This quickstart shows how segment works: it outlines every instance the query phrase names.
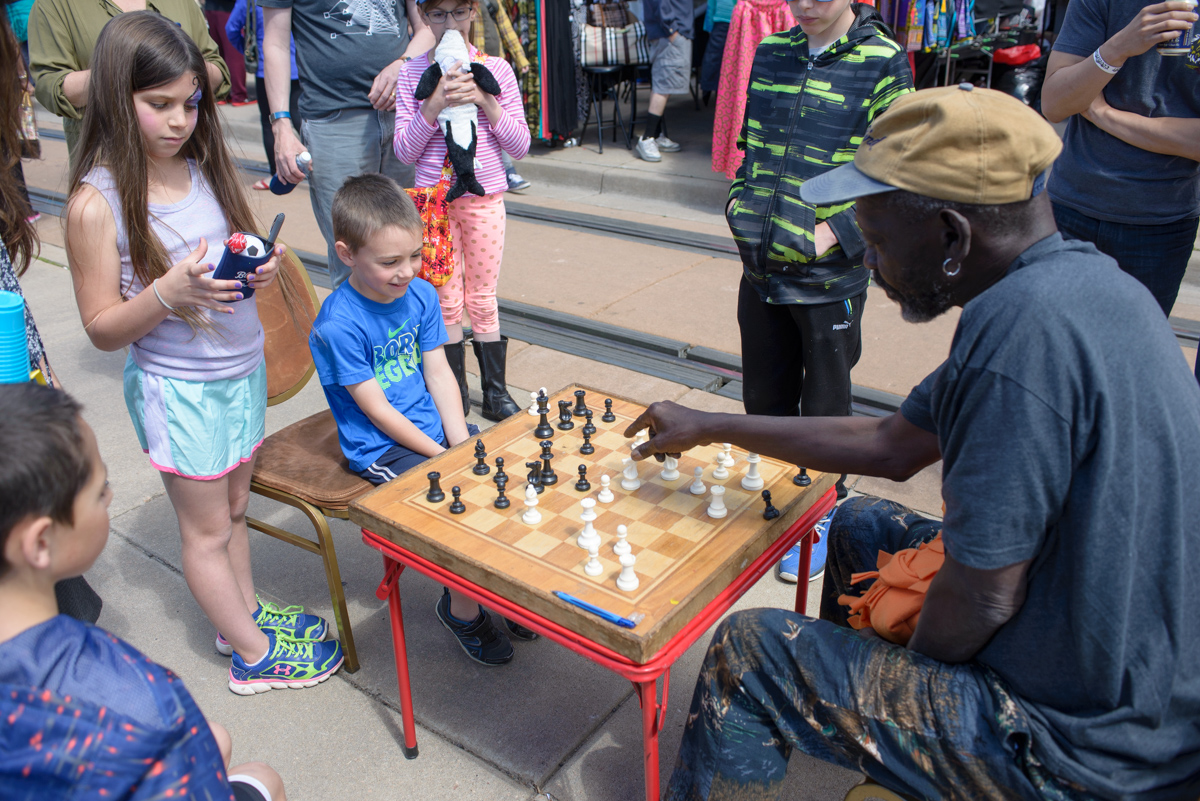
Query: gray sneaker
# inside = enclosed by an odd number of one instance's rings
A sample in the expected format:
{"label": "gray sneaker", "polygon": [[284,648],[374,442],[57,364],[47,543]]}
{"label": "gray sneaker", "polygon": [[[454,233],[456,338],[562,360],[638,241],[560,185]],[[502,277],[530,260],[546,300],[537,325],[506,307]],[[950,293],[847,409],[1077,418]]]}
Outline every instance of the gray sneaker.
{"label": "gray sneaker", "polygon": [[657,162],[661,161],[661,156],[655,140],[647,137],[641,137],[637,142],[634,148],[634,151],[637,157],[648,162]]}
{"label": "gray sneaker", "polygon": [[665,134],[661,134],[654,140],[657,147],[660,152],[678,152],[682,149],[680,144],[670,139]]}

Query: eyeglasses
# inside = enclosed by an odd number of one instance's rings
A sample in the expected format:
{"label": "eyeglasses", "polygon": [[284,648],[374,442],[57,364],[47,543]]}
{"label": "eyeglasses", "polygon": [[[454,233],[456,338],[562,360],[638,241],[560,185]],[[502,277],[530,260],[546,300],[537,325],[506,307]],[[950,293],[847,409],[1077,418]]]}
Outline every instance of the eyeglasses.
{"label": "eyeglasses", "polygon": [[449,13],[440,9],[434,9],[425,13],[431,23],[441,24],[445,22],[450,15],[457,21],[465,21],[470,15],[472,11],[472,7],[468,5],[460,6]]}

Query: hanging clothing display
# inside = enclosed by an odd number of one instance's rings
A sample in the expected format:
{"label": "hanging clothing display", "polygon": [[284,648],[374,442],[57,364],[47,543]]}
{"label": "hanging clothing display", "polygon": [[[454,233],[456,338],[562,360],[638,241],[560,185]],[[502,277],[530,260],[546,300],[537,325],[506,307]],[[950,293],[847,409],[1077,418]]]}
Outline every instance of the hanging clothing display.
{"label": "hanging clothing display", "polygon": [[737,149],[736,142],[744,119],[748,82],[756,49],[763,39],[770,34],[788,30],[795,26],[796,22],[785,0],[738,0],[733,12],[723,54],[713,128],[712,171],[724,173],[731,181],[743,159],[743,153]]}
{"label": "hanging clothing display", "polygon": [[926,52],[947,48],[961,41],[973,38],[975,34],[974,24],[975,0],[879,0],[880,13],[896,34],[896,41],[910,52],[922,51]]}
{"label": "hanging clothing display", "polygon": [[532,137],[548,140],[562,140],[569,136],[578,123],[580,73],[577,66],[576,50],[572,33],[572,0],[503,0],[503,9],[508,15],[530,68],[527,72],[518,74],[527,121]]}

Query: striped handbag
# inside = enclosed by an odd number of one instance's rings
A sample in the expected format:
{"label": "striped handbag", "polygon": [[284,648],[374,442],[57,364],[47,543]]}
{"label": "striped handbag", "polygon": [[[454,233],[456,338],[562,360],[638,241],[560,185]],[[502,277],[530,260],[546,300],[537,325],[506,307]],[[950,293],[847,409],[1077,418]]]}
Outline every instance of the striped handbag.
{"label": "striped handbag", "polygon": [[585,25],[582,46],[581,63],[584,67],[595,66],[617,66],[649,63],[649,48],[644,24],[639,21],[633,21],[623,27],[618,28],[603,26]]}

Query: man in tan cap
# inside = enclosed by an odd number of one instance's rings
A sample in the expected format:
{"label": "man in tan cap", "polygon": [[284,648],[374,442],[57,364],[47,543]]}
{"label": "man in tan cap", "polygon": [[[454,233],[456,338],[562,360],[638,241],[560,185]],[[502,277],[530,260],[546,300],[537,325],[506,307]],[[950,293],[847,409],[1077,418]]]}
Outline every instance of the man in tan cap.
{"label": "man in tan cap", "polygon": [[[947,360],[911,392],[898,413],[885,418],[773,418],[699,413],[670,403],[654,404],[626,433],[649,427],[652,436],[634,458],[676,454],[700,444],[721,441],[828,472],[865,474],[903,480],[941,459],[945,522],[928,520],[891,501],[860,496],[844,503],[833,517],[820,621],[777,609],[735,613],[717,629],[699,678],[668,800],[778,798],[792,749],[862,772],[910,798],[1196,799],[1200,784],[1200,496],[1184,483],[1200,462],[1200,392],[1151,293],[1088,243],[1064,240],[1056,230],[1044,178],[1061,145],[1048,123],[1010,96],[966,84],[905,95],[875,121],[851,163],[804,183],[802,198],[815,204],[855,199],[867,249],[864,262],[911,322],[928,321],[955,305],[963,310]],[[906,646],[849,629],[839,595],[859,596],[870,583],[850,584],[853,573],[875,569],[878,555],[921,545],[940,534],[945,554]]]}

